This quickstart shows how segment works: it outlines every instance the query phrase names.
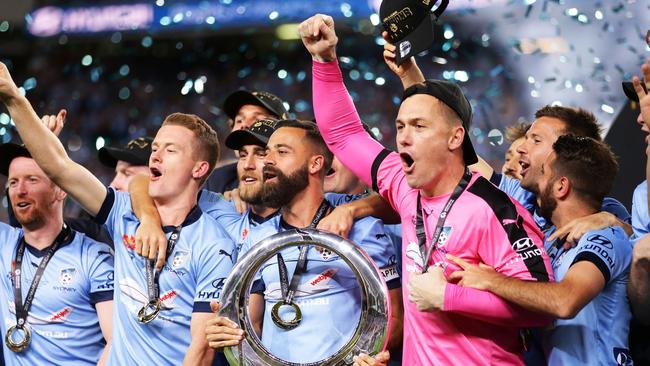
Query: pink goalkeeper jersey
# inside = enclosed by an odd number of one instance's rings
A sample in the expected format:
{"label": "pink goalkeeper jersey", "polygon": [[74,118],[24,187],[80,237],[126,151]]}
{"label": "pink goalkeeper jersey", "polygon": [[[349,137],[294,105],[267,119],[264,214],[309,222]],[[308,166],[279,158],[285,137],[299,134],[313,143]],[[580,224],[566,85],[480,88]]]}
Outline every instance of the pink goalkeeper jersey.
{"label": "pink goalkeeper jersey", "polygon": [[[521,327],[546,325],[548,317],[527,311],[488,292],[448,284],[445,290],[444,312],[420,312],[408,299],[408,285],[403,286],[404,310],[404,334],[403,365],[456,365],[523,364],[521,356],[522,348],[519,332]],[[440,238],[440,249],[433,249],[429,265],[444,265],[446,276],[459,268],[445,259],[445,251],[474,264],[485,263],[501,273],[524,280],[552,281],[552,271],[548,257],[543,249],[543,236],[530,215],[522,206],[479,175],[474,174],[466,190],[458,199],[447,216]],[[328,145],[338,159],[385,198],[401,216],[403,228],[402,260],[403,266],[403,283],[408,283],[412,274],[421,272],[422,262],[415,230],[418,190],[408,187],[399,155],[385,149],[364,131],[359,117],[344,84],[337,61],[322,63],[313,61],[313,103],[317,123]],[[422,197],[425,227],[429,243],[440,213],[450,195],[429,198]]]}

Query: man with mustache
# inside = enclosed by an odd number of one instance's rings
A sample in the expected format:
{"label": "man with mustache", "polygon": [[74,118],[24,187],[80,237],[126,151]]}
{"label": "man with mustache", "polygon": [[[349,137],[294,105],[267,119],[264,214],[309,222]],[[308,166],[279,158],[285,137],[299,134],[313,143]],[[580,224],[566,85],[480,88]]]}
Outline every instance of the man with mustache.
{"label": "man with mustache", "polygon": [[367,136],[344,84],[336,58],[337,38],[332,17],[319,14],[303,22],[299,27],[303,42],[313,59],[313,96],[316,121],[329,147],[342,162],[386,199],[401,216],[403,228],[403,252],[404,298],[404,353],[403,363],[411,365],[452,364],[524,364],[521,355],[522,347],[517,327],[546,324],[547,318],[519,308],[490,293],[466,288],[447,282],[445,277],[457,268],[447,260],[446,253],[459,255],[474,263],[483,262],[509,276],[525,280],[542,281],[553,280],[548,257],[543,250],[542,236],[529,213],[520,205],[477,174],[469,173],[466,166],[476,162],[477,158],[466,132],[471,119],[471,106],[457,85],[435,79],[406,89],[396,122],[398,154],[387,150]]}
{"label": "man with mustache", "polygon": [[113,297],[113,254],[108,245],[91,240],[83,234],[70,229],[63,221],[63,206],[66,194],[48,178],[23,146],[7,143],[0,146],[0,173],[7,176],[8,193],[13,211],[21,228],[14,228],[0,222],[0,284],[2,295],[0,306],[0,327],[3,340],[6,334],[15,343],[20,343],[30,333],[31,339],[24,350],[11,349],[8,343],[3,342],[4,363],[9,366],[20,365],[64,364],[85,365],[105,364],[110,350]]}
{"label": "man with mustache", "polygon": [[[315,247],[307,249],[307,266],[298,286],[296,302],[302,308],[303,320],[299,326],[289,331],[280,329],[271,319],[271,308],[282,298],[279,274],[281,263],[274,257],[263,265],[251,291],[250,308],[251,319],[257,331],[261,333],[262,343],[275,355],[292,362],[316,362],[334,353],[349,340],[359,317],[359,296],[357,283],[345,262],[329,251]],[[314,123],[298,121],[279,121],[275,131],[268,142],[264,171],[264,205],[279,208],[281,214],[258,226],[249,233],[251,240],[241,249],[244,254],[255,243],[273,234],[287,230],[312,226],[329,211],[329,203],[324,199],[323,184],[325,174],[329,169],[332,157]],[[393,308],[390,347],[398,345],[401,337],[401,307],[399,295],[399,279],[395,271],[394,252],[379,220],[367,218],[355,222],[350,233],[350,238],[369,254],[385,275]],[[207,330],[210,346],[218,349],[228,346],[236,346],[243,338],[243,334],[229,319],[217,317],[209,321]],[[280,252],[286,265],[286,273],[292,273],[299,257],[299,249],[294,247]]]}

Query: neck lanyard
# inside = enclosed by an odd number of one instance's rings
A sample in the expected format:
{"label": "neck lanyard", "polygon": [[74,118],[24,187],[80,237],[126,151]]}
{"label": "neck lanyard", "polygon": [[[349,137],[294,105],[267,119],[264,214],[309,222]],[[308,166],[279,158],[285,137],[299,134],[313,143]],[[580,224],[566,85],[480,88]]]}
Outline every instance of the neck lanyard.
{"label": "neck lanyard", "polygon": [[[16,250],[15,256],[12,268],[14,300],[16,315],[16,325],[9,330],[7,337],[13,336],[16,330],[25,330],[25,327],[29,311],[32,305],[36,291],[46,268],[49,262],[60,245],[68,236],[70,231],[64,223],[63,228],[54,240],[40,262],[38,266],[34,277],[26,295],[24,304],[22,298],[22,265],[26,244],[24,237],[21,238]],[[19,352],[26,348],[29,341],[29,333],[25,331],[25,338],[20,343],[7,342],[10,349],[15,352]]]}
{"label": "neck lanyard", "polygon": [[[145,259],[145,266],[148,297],[148,301],[141,309],[138,314],[138,320],[142,323],[148,323],[157,317],[161,309],[160,290],[159,283],[161,271],[154,271],[155,260],[151,260]],[[167,241],[166,260],[173,252],[174,248],[180,237],[180,233],[182,225],[175,227]]]}
{"label": "neck lanyard", "polygon": [[[307,254],[309,246],[306,245],[301,247],[299,257],[290,282],[288,278],[288,270],[281,254],[277,254],[281,290],[284,303],[288,305],[292,304],[294,296],[302,275],[306,272],[307,266]],[[323,199],[322,203],[313,218],[309,228],[315,228],[321,220],[325,217],[330,205],[327,200]]]}
{"label": "neck lanyard", "polygon": [[466,167],[464,174],[443,208],[443,209],[438,218],[437,224],[429,248],[426,247],[426,233],[423,218],[420,192],[418,192],[416,222],[416,233],[418,240],[420,252],[423,262],[422,272],[426,274],[429,264],[429,262],[433,249],[437,247],[444,223],[449,212],[456,201],[464,191],[468,185],[472,177],[472,175]]}

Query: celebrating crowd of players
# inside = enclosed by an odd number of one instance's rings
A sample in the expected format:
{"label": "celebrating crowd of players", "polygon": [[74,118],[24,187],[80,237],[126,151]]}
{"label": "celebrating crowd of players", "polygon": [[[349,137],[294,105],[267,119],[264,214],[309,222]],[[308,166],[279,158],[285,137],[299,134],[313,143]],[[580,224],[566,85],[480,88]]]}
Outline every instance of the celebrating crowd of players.
{"label": "celebrating crowd of players", "polygon": [[[166,117],[154,138],[141,137],[120,148],[102,148],[99,161],[116,169],[116,177],[107,188],[92,173],[69,158],[57,136],[65,122],[65,112],[40,118],[17,88],[4,64],[0,64],[0,97],[25,145],[0,145],[0,173],[6,176],[12,225],[0,223],[1,321],[5,365],[86,364],[137,365],[226,365],[222,349],[240,344],[246,334],[230,319],[219,316],[221,290],[236,261],[260,240],[288,229],[315,227],[346,236],[367,252],[384,276],[392,309],[386,350],[376,355],[354,355],[355,365],[540,364],[632,364],[628,343],[629,324],[633,314],[640,322],[650,322],[650,247],[647,180],[635,190],[632,215],[609,195],[619,165],[601,136],[601,128],[590,111],[550,105],[538,110],[533,123],[510,129],[511,145],[501,174],[477,156],[467,133],[473,116],[470,103],[455,83],[425,79],[412,58],[396,64],[396,47],[388,42],[383,50],[386,63],[401,79],[405,92],[396,118],[397,152],[387,150],[364,128],[346,89],[336,56],[337,37],[332,17],[318,14],[300,24],[300,36],[313,61],[312,78],[315,122],[289,120],[281,99],[264,91],[237,91],[225,99],[224,108],[232,128],[225,145],[237,152],[238,162],[214,169],[220,155],[216,132],[196,114],[173,113]],[[338,255],[318,247],[285,249],[262,266],[250,290],[249,315],[256,334],[271,353],[294,363],[317,362],[335,353],[354,334],[362,300],[353,272]],[[635,78],[627,95],[640,107],[638,122],[645,133],[650,133],[645,121],[650,121],[650,59],[641,68],[645,81]],[[272,318],[274,303],[293,300],[300,305],[303,321],[294,329],[281,329]],[[68,194],[88,212],[90,218],[63,218],[63,204]]]}

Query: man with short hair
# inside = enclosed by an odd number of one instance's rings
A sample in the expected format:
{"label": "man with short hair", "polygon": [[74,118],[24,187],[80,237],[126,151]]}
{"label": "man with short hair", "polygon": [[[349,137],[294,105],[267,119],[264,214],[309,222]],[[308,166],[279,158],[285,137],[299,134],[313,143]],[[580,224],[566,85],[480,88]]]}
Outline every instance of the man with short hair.
{"label": "man with short hair", "polygon": [[[296,289],[296,302],[301,308],[303,319],[299,326],[291,330],[281,330],[271,319],[271,308],[283,298],[280,289],[283,285],[279,274],[281,262],[274,257],[262,265],[258,280],[254,282],[251,292],[250,307],[251,320],[256,329],[261,330],[262,343],[276,356],[291,362],[316,362],[333,354],[346,344],[356,328],[356,320],[360,315],[358,283],[347,264],[335,254],[318,247],[310,247],[306,252],[307,264]],[[244,243],[243,254],[260,240],[279,232],[299,228],[312,227],[329,212],[331,206],[325,199],[323,188],[324,177],[330,166],[332,157],[314,122],[292,121],[280,121],[268,142],[264,170],[264,203],[268,206],[280,209],[281,214],[252,229],[249,234],[250,240]],[[365,218],[354,223],[349,238],[367,252],[382,271],[388,284],[392,313],[389,347],[397,346],[401,340],[401,329],[400,282],[395,270],[394,253],[379,219]],[[207,332],[211,347],[221,348],[238,344],[242,338],[227,318],[218,317],[209,321]],[[295,247],[280,251],[288,273],[293,273],[301,251]],[[314,284],[315,277],[324,280]]]}
{"label": "man with short hair", "polygon": [[111,344],[113,307],[113,254],[109,247],[67,227],[63,219],[63,206],[66,194],[49,179],[32,158],[25,147],[8,142],[0,146],[0,174],[7,176],[8,194],[20,228],[14,228],[0,222],[0,285],[3,296],[0,302],[0,328],[3,340],[4,361],[7,366],[22,365],[63,364],[86,365],[105,364]]}
{"label": "man with short hair", "polygon": [[[578,218],[574,221],[569,222],[563,227],[558,229],[551,235],[551,231],[555,230],[539,213],[535,195],[531,190],[535,189],[539,175],[540,167],[552,150],[552,145],[559,136],[570,134],[589,137],[601,142],[601,128],[593,114],[583,109],[577,109],[560,106],[546,106],[536,111],[535,120],[527,132],[525,142],[518,147],[522,169],[521,173],[522,177],[521,181],[506,176],[502,176],[498,185],[500,189],[516,199],[534,215],[535,220],[541,229],[551,237],[547,238],[552,241],[558,238],[566,238],[567,245],[578,242],[581,236],[587,231],[617,225],[622,227],[626,232],[631,233],[631,228],[629,224],[629,214],[623,205],[613,198],[607,197],[603,200],[602,210],[594,214]],[[478,170],[486,177],[492,176],[493,170],[487,165]],[[500,179],[492,177],[492,182]]]}
{"label": "man with short hair", "polygon": [[[216,133],[205,121],[194,115],[175,113],[166,117],[154,139],[149,163],[150,173],[149,191],[155,203],[156,211],[144,213],[142,220],[138,220],[131,208],[130,195],[106,187],[84,167],[74,162],[68,157],[62,144],[38,119],[27,99],[21,95],[4,64],[0,63],[0,97],[14,120],[18,131],[34,159],[48,176],[109,230],[115,243],[115,281],[120,290],[115,292],[113,345],[109,354],[109,365],[153,364],[160,365],[185,365],[208,364],[212,361],[213,353],[205,340],[205,323],[211,316],[210,301],[219,297],[223,282],[232,269],[230,257],[235,249],[233,243],[220,225],[197,207],[197,193],[218,159],[218,139]],[[133,236],[138,227],[154,224],[163,223],[163,230],[170,235],[167,241],[167,248],[158,254],[158,267],[154,261],[156,253],[149,250],[147,243],[136,243]],[[135,254],[148,253],[148,260]]]}
{"label": "man with short hair", "polygon": [[[270,118],[287,118],[288,114],[283,101],[273,94],[265,91],[257,91],[239,90],[230,94],[225,100],[223,106],[223,110],[228,117],[228,123],[232,132],[248,128],[258,120]],[[225,165],[214,170],[210,175],[206,184],[205,188],[210,191],[218,193],[222,193],[233,190],[238,187],[239,183],[237,172],[237,164],[233,163]]]}
{"label": "man with short hair", "polygon": [[[461,259],[451,258],[464,269],[451,274],[450,280],[457,281],[459,285],[492,292],[522,307],[558,318],[553,326],[544,330],[543,343],[547,364],[552,365],[584,365],[607,364],[632,365],[628,347],[628,333],[631,314],[625,293],[632,254],[632,245],[623,229],[619,225],[587,232],[581,237],[576,247],[565,249],[560,240],[554,242],[546,241],[545,247],[550,257],[557,283],[534,283],[506,277],[485,266],[470,265]],[[603,143],[587,137],[562,135],[554,143],[552,152],[536,173],[538,186],[534,188],[542,216],[557,227],[561,227],[572,220],[599,212],[605,195],[610,191],[618,169],[618,164],[611,150]]]}
{"label": "man with short hair", "polygon": [[520,163],[520,155],[517,151],[518,147],[524,142],[526,133],[530,127],[530,124],[526,123],[519,123],[506,128],[506,140],[511,143],[506,152],[501,172],[508,177],[520,180],[522,178],[520,173],[522,169]]}
{"label": "man with short hair", "polygon": [[[457,254],[473,262],[483,262],[510,276],[525,280],[546,281],[553,279],[548,258],[543,251],[542,236],[528,212],[524,208],[477,174],[470,174],[465,166],[477,162],[477,157],[466,133],[471,119],[471,106],[457,85],[445,81],[431,80],[410,87],[405,92],[396,122],[398,153],[388,151],[366,134],[346,88],[336,59],[337,38],[332,17],[317,15],[301,23],[299,28],[303,42],[313,59],[313,94],[316,120],[326,142],[335,155],[358,176],[386,199],[400,215],[403,227],[404,323],[404,365],[454,364],[522,364],[518,327],[545,324],[548,319],[514,306],[492,294],[447,283],[445,277],[456,268],[446,258],[445,253]],[[364,364],[372,363],[366,358]]]}

